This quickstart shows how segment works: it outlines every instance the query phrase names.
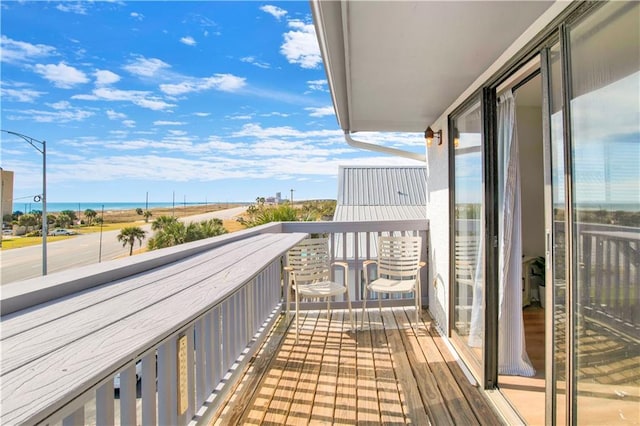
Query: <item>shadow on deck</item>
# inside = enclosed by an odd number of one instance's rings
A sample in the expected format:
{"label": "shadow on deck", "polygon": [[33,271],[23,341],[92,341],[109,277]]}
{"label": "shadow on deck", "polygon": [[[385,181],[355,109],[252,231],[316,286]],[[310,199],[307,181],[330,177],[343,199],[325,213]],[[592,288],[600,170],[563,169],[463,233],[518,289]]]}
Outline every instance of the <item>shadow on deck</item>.
{"label": "shadow on deck", "polygon": [[325,312],[312,311],[304,313],[299,339],[296,345],[294,327],[283,315],[258,354],[251,362],[235,390],[213,419],[212,424],[264,424],[268,425],[322,423],[358,424],[363,423],[395,424],[404,423],[424,424],[493,425],[502,423],[479,390],[469,382],[432,325],[431,317],[424,313],[417,333],[410,326],[410,319],[414,318],[412,308],[386,308],[381,311],[374,309],[368,311],[364,330],[360,329],[360,311],[357,311],[357,332],[351,330],[346,311],[333,311],[329,321]]}

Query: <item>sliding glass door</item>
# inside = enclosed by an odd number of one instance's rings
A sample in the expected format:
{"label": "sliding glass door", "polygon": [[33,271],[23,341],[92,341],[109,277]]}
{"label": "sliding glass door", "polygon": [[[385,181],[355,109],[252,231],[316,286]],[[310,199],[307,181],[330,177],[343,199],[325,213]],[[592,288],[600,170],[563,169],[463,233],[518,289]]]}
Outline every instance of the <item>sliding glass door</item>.
{"label": "sliding glass door", "polygon": [[561,44],[549,50],[550,118],[550,149],[552,197],[553,219],[547,226],[553,245],[552,279],[553,345],[552,394],[548,400],[554,408],[551,419],[558,424],[616,424],[640,422],[637,397],[640,380],[640,189],[640,18],[640,2],[610,2],[594,8],[593,12],[561,27]]}
{"label": "sliding glass door", "polygon": [[481,377],[483,357],[484,333],[484,315],[483,220],[484,211],[483,194],[483,153],[482,126],[480,102],[477,102],[452,119],[450,132],[453,136],[453,207],[454,213],[452,235],[453,253],[451,323],[452,336],[461,353],[478,378]]}

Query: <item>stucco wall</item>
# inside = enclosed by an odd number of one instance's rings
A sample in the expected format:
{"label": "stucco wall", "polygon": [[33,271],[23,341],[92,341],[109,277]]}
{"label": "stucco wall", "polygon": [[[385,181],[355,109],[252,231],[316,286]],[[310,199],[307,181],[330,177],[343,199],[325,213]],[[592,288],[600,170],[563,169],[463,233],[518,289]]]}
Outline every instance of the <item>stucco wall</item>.
{"label": "stucco wall", "polygon": [[[433,144],[427,151],[427,218],[430,224],[429,261],[429,311],[442,331],[446,331],[448,326],[447,316],[448,310],[449,264],[449,196],[448,173],[448,145],[445,141],[442,145]],[[436,130],[443,129],[443,140],[448,141],[446,124],[436,123]]]}

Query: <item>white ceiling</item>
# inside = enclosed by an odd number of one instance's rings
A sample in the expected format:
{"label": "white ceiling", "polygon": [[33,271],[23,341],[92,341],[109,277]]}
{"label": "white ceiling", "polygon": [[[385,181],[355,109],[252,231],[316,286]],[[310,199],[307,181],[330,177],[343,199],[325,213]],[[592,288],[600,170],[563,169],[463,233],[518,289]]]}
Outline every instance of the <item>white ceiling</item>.
{"label": "white ceiling", "polygon": [[474,80],[484,72],[554,1],[467,1],[358,1],[342,2],[313,0],[313,6],[315,23],[340,125],[346,131],[422,131],[437,119]]}

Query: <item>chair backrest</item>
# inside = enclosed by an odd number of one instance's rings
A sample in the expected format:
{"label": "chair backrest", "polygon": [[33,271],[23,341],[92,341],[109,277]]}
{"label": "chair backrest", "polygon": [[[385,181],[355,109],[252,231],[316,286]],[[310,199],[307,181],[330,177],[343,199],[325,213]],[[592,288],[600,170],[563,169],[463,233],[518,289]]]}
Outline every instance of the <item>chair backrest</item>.
{"label": "chair backrest", "polygon": [[406,236],[400,237],[389,237],[381,236],[378,240],[378,275],[381,277],[392,277],[396,278],[415,277],[421,260],[422,242],[422,238]]}
{"label": "chair backrest", "polygon": [[455,258],[454,260],[456,281],[460,283],[471,284],[475,281],[474,279],[477,261],[478,245],[478,237],[465,235],[463,236],[457,236],[455,239]]}
{"label": "chair backrest", "polygon": [[295,274],[295,278],[298,284],[304,284],[329,280],[331,271],[331,260],[329,250],[328,238],[307,238],[288,251],[287,258],[287,265],[292,268]]}

